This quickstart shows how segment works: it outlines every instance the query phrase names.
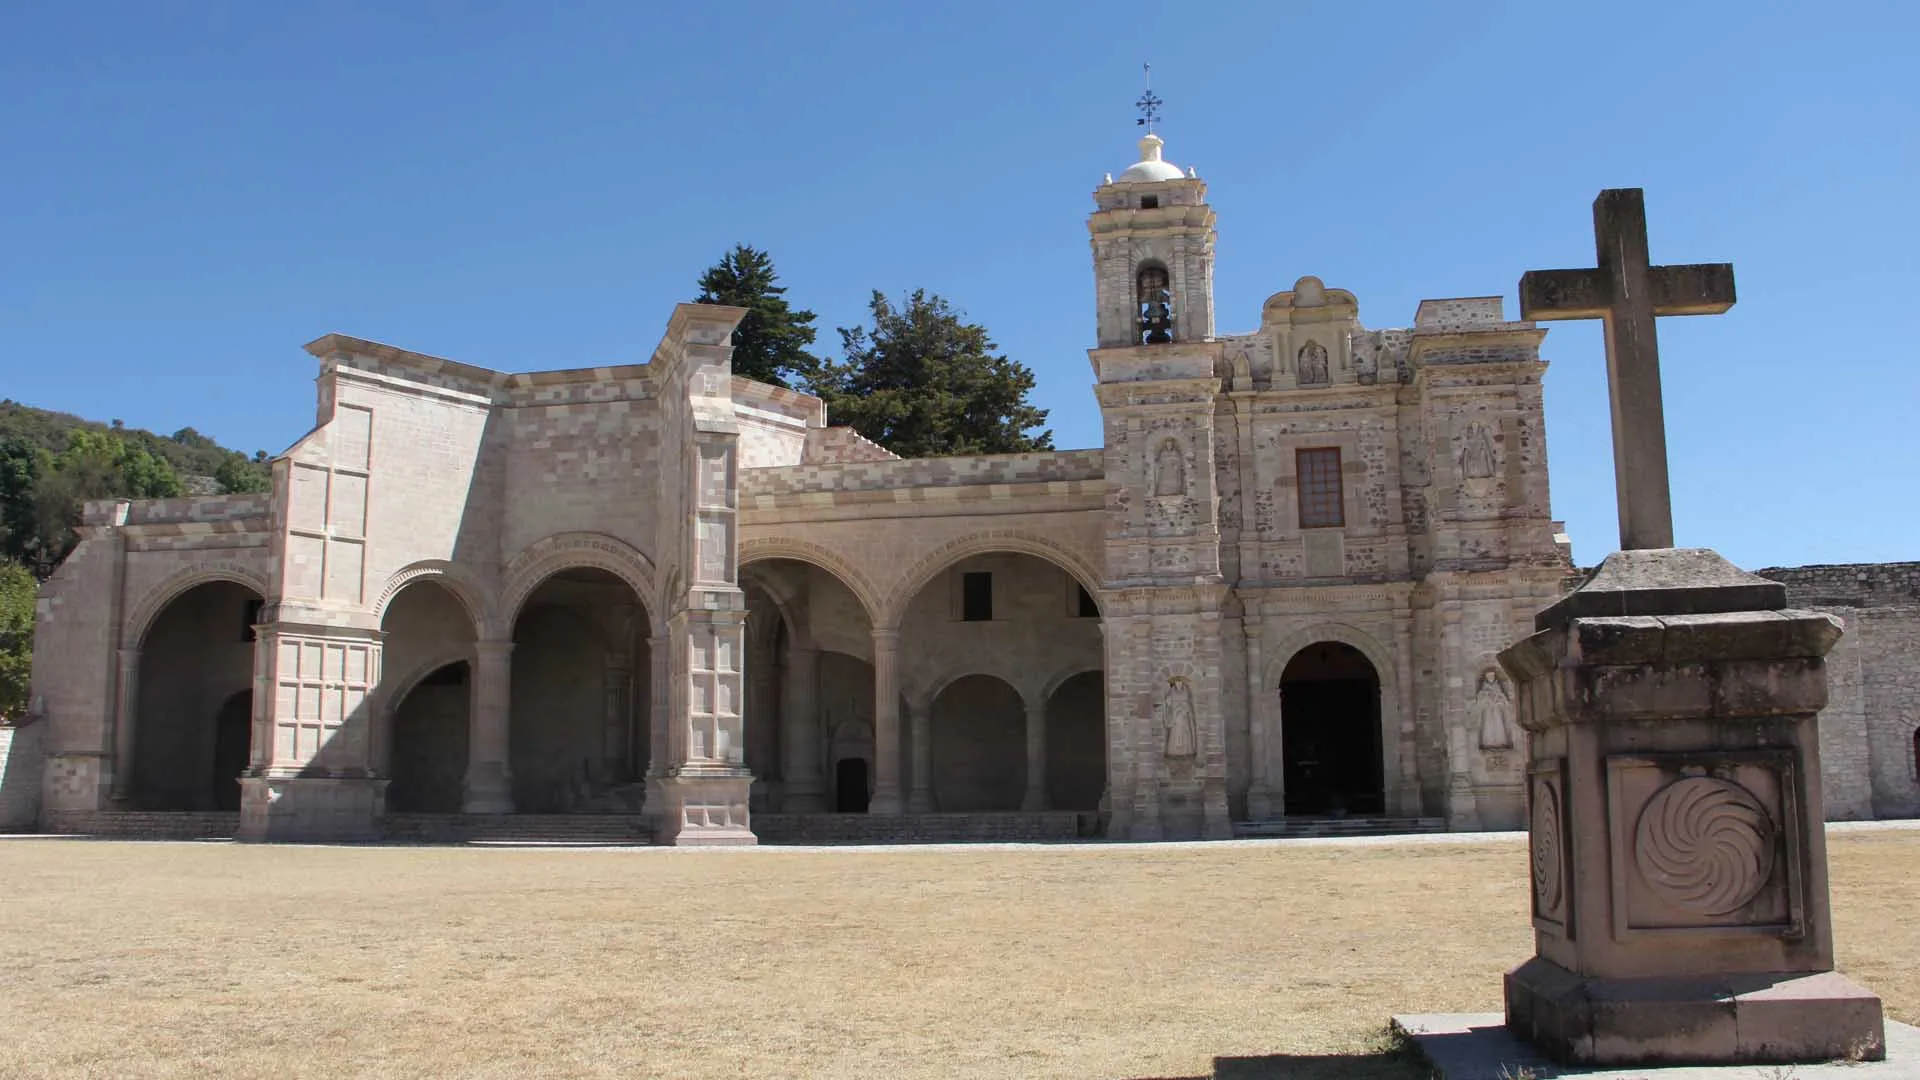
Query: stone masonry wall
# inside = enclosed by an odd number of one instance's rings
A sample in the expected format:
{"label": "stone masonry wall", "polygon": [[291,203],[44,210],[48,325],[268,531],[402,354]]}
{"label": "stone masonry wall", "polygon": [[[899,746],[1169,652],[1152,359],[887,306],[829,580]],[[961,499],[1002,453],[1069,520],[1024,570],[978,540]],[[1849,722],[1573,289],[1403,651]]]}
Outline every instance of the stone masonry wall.
{"label": "stone masonry wall", "polygon": [[743,471],[739,481],[741,498],[802,493],[961,486],[991,484],[1097,480],[1103,475],[1104,451],[1099,449],[970,457],[872,460],[843,464],[814,464]]}
{"label": "stone masonry wall", "polygon": [[1759,570],[1759,575],[1786,584],[1790,605],[1831,612],[1843,618],[1847,632],[1827,659],[1830,704],[1821,716],[1822,779],[1828,819],[1920,816],[1920,746],[1915,743],[1920,728],[1920,561],[1882,564],[1820,565]]}
{"label": "stone masonry wall", "polygon": [[0,725],[0,833],[26,831],[34,827],[38,811],[43,758],[42,740],[45,730],[44,723],[33,722],[19,726]]}

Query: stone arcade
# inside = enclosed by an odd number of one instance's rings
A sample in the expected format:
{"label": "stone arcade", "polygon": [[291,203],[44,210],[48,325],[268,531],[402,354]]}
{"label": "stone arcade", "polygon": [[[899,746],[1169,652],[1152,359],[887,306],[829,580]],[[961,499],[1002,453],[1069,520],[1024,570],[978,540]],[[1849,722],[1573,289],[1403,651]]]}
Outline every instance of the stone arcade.
{"label": "stone arcade", "polygon": [[[0,823],[91,833],[232,834],[258,839],[464,836],[523,822],[675,843],[745,843],[760,839],[1219,838],[1297,817],[1387,816],[1464,829],[1522,826],[1527,761],[1512,685],[1496,659],[1566,587],[1573,565],[1550,517],[1538,327],[1504,318],[1499,297],[1424,301],[1410,330],[1366,330],[1353,295],[1308,276],[1266,301],[1250,333],[1217,334],[1213,306],[1214,219],[1202,180],[1164,160],[1152,134],[1134,165],[1095,190],[1096,347],[1089,352],[1106,439],[1096,450],[904,461],[829,421],[817,399],[730,376],[728,343],[738,310],[681,304],[647,363],[509,375],[335,334],[307,346],[319,363],[318,425],[274,461],[271,494],[88,505],[79,547],[42,591],[31,715],[0,766]],[[1886,789],[1848,788],[1850,817],[1920,802],[1920,785],[1890,765]],[[1821,732],[1885,759],[1860,723]]]}

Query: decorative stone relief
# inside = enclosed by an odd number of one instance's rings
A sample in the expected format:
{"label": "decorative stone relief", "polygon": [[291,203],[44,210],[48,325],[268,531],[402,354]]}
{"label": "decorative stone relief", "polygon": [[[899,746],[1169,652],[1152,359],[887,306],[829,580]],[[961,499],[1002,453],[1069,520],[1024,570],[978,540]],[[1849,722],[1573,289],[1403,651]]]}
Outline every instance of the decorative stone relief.
{"label": "decorative stone relief", "polygon": [[1531,876],[1536,916],[1564,925],[1565,862],[1560,787],[1556,774],[1539,774],[1534,777],[1531,794],[1530,849]]}
{"label": "decorative stone relief", "polygon": [[1326,384],[1329,380],[1328,369],[1328,357],[1326,349],[1316,341],[1310,341],[1301,347],[1297,355],[1298,382],[1302,385]]}
{"label": "decorative stone relief", "polygon": [[1167,727],[1165,754],[1168,758],[1191,758],[1197,754],[1197,734],[1191,690],[1186,679],[1179,677],[1169,678],[1165,699],[1165,711]]}
{"label": "decorative stone relief", "polygon": [[1496,474],[1496,452],[1494,442],[1488,427],[1484,422],[1476,420],[1469,424],[1462,440],[1460,463],[1461,474],[1471,488],[1475,481],[1491,481]]}
{"label": "decorative stone relief", "polygon": [[1688,777],[1669,784],[1648,800],[1639,817],[1634,850],[1638,870],[1651,890],[1675,909],[1704,916],[1726,915],[1743,907],[1754,898],[1772,877],[1776,830],[1765,808],[1745,789],[1730,781],[1708,777]]}
{"label": "decorative stone relief", "polygon": [[1156,454],[1154,465],[1153,490],[1156,497],[1179,497],[1186,493],[1186,482],[1184,456],[1176,439],[1168,438],[1162,442]]}
{"label": "decorative stone relief", "polygon": [[1521,739],[1511,699],[1499,674],[1491,667],[1482,672],[1471,710],[1471,721],[1479,736],[1479,746],[1484,751],[1513,749]]}

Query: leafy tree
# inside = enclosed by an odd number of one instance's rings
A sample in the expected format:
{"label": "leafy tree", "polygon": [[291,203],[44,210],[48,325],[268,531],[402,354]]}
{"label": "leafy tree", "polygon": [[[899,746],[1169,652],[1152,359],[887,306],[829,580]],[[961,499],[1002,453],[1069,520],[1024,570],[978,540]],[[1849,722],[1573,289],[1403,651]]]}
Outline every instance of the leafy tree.
{"label": "leafy tree", "polygon": [[740,243],[700,277],[698,302],[738,306],[748,310],[734,334],[733,374],[784,387],[794,385],[789,380],[804,380],[816,370],[820,361],[805,350],[815,341],[814,312],[791,309],[768,254]]}
{"label": "leafy tree", "polygon": [[13,719],[23,715],[28,705],[29,682],[36,589],[36,580],[27,568],[16,562],[0,560],[0,719]]}
{"label": "leafy tree", "polygon": [[251,461],[235,452],[221,463],[213,474],[223,494],[263,492],[270,487],[270,476],[259,463]]}
{"label": "leafy tree", "polygon": [[872,328],[839,328],[845,359],[825,364],[808,388],[827,403],[829,417],[851,425],[863,436],[904,457],[1022,452],[1052,448],[1051,431],[1027,434],[1044,423],[1047,413],[1028,402],[1036,379],[1028,367],[998,354],[983,326],[965,322],[944,298],[917,289],[898,308],[877,290],[871,296]]}

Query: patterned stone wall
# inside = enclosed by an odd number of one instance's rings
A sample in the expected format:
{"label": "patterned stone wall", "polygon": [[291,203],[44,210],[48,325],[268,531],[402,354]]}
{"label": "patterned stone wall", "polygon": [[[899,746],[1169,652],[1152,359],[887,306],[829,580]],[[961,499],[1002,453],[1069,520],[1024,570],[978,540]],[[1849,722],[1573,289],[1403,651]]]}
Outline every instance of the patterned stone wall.
{"label": "patterned stone wall", "polygon": [[43,723],[33,722],[22,725],[0,724],[0,832],[17,832],[32,831],[38,819],[41,776],[44,766],[44,749],[42,741],[47,726]]}

